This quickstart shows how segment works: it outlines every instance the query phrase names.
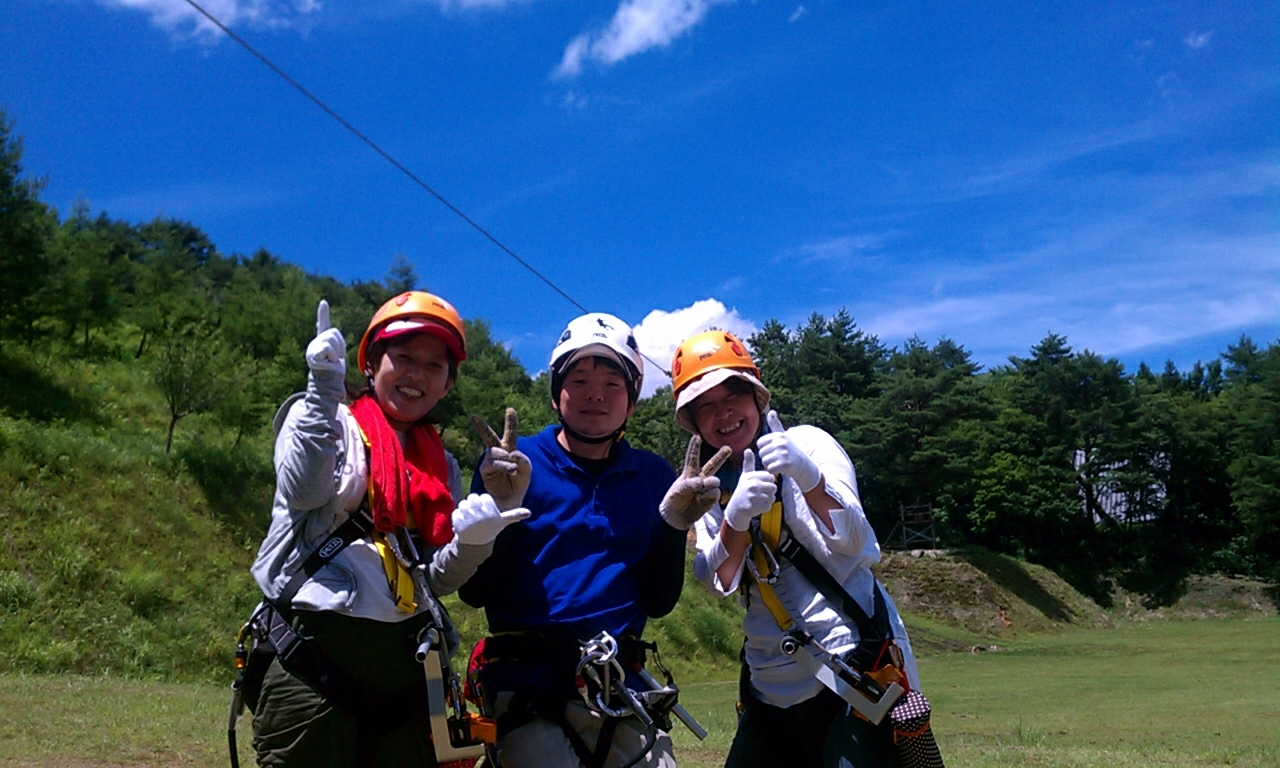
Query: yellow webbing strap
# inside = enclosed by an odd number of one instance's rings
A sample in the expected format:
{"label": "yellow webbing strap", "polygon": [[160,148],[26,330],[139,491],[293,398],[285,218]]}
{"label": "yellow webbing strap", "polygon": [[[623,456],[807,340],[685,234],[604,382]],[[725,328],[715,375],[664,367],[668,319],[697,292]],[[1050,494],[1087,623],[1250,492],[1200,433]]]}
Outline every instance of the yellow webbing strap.
{"label": "yellow webbing strap", "polygon": [[[375,530],[371,536],[383,564],[387,582],[397,609],[408,614],[414,613],[417,607],[414,583],[411,573],[400,561],[392,548],[387,542],[385,534]],[[367,492],[370,509],[373,509],[374,495],[374,485],[367,481]],[[363,429],[357,425],[362,441],[368,450],[371,444]]]}
{"label": "yellow webbing strap", "polygon": [[[749,577],[757,586],[762,600],[781,629],[785,631],[792,628],[794,621],[787,610],[782,604],[771,584],[755,578],[755,573],[748,567],[744,573],[744,577]],[[776,551],[780,539],[783,517],[783,506],[779,496],[768,511],[761,516],[760,525],[761,543],[771,552]],[[759,573],[768,573],[774,566],[759,547],[753,545],[750,554]],[[722,495],[722,508],[727,502],[728,492]]]}
{"label": "yellow webbing strap", "polygon": [[373,540],[384,565],[384,571],[397,609],[403,612],[411,614],[415,612],[417,607],[415,596],[414,582],[411,574],[402,564],[386,540],[386,534],[376,531],[373,534]]}

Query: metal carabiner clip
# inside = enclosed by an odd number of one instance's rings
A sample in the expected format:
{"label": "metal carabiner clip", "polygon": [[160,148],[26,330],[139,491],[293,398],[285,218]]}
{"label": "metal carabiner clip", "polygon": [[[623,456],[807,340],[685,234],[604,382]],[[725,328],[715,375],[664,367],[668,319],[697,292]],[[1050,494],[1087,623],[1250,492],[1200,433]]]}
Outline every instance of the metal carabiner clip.
{"label": "metal carabiner clip", "polygon": [[778,563],[772,552],[764,543],[760,531],[759,518],[753,520],[748,530],[753,548],[762,554],[768,568],[767,573],[761,574],[755,560],[753,552],[749,552],[746,560],[747,566],[756,581],[762,581],[771,585],[777,583],[779,568]]}

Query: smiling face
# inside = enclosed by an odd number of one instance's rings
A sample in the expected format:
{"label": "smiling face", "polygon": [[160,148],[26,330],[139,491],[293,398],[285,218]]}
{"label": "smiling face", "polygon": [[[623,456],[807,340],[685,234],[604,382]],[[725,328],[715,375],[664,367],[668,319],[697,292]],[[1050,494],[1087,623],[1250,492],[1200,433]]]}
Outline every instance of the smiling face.
{"label": "smiling face", "polygon": [[387,347],[384,354],[374,361],[373,386],[377,399],[393,429],[402,431],[428,414],[449,391],[454,383],[450,370],[450,360],[447,347],[439,338],[423,333],[417,333],[393,340]]}
{"label": "smiling face", "polygon": [[731,460],[735,465],[741,465],[743,453],[755,440],[760,426],[760,415],[755,396],[750,386],[742,387],[719,384],[701,395],[688,406],[693,420],[704,442],[716,449],[727,445],[732,449]]}
{"label": "smiling face", "polygon": [[630,403],[627,379],[617,367],[597,357],[591,356],[578,360],[565,375],[557,406],[562,418],[570,429],[588,437],[605,437],[618,430],[631,414],[634,405]]}

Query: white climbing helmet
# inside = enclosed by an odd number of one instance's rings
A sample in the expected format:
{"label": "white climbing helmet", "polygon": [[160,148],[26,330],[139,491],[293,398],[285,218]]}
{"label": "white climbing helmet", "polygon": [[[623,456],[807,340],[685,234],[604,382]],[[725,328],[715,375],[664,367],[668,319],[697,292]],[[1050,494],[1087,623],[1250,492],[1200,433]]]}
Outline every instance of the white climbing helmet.
{"label": "white climbing helmet", "polygon": [[564,376],[574,363],[586,356],[600,356],[615,361],[624,372],[628,381],[632,402],[638,399],[643,377],[643,361],[631,327],[615,316],[605,313],[589,313],[572,320],[564,330],[552,352],[549,367],[551,373],[552,399],[558,401]]}

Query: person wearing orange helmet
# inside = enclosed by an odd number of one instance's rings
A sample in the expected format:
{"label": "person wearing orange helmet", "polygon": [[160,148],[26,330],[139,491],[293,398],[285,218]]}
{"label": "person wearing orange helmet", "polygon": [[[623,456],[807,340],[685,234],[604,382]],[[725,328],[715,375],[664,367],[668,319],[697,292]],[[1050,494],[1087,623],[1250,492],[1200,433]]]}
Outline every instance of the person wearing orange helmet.
{"label": "person wearing orange helmet", "polygon": [[740,594],[746,609],[739,724],[725,768],[749,768],[784,765],[800,768],[887,766],[892,762],[893,733],[852,713],[851,704],[870,710],[847,685],[839,664],[849,664],[853,676],[871,672],[918,691],[918,675],[906,630],[891,599],[876,582],[869,567],[880,559],[877,539],[861,507],[854,468],[846,452],[833,437],[812,425],[784,429],[775,411],[769,409],[770,395],[746,346],[731,333],[715,329],[684,340],[673,355],[672,372],[677,424],[702,441],[704,460],[714,450],[729,450],[728,461],[719,472],[720,493],[696,524],[695,576],[715,595]]}
{"label": "person wearing orange helmet", "polygon": [[427,292],[409,291],[392,298],[376,312],[360,342],[356,359],[368,385],[352,397],[346,387],[346,342],[339,329],[330,327],[328,303],[321,301],[317,310],[317,334],[305,350],[309,373],[306,391],[286,401],[276,416],[275,464],[277,479],[271,524],[251,571],[265,598],[250,623],[255,639],[275,653],[252,697],[254,745],[260,765],[408,768],[436,764],[427,717],[424,670],[414,654],[428,628],[434,628],[454,650],[458,638],[438,597],[455,591],[490,553],[502,528],[529,515],[516,498],[501,511],[488,493],[463,497],[458,462],[445,450],[429,416],[455,383],[458,365],[467,357],[462,319],[449,303]]}

